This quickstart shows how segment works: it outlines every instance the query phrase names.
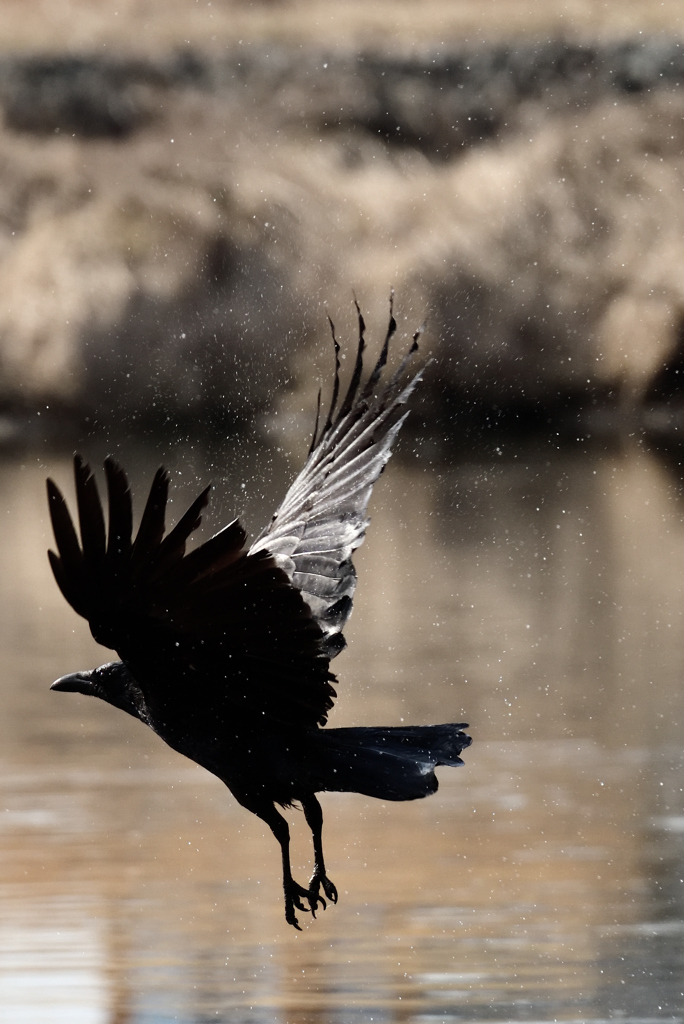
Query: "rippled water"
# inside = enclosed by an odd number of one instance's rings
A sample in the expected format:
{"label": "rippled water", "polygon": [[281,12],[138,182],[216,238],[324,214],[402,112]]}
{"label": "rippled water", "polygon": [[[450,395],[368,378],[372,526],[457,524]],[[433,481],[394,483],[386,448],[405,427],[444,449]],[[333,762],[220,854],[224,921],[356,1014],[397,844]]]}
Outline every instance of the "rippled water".
{"label": "rippled water", "polygon": [[[684,1021],[684,771],[682,760],[684,533],[682,487],[659,458],[636,445],[616,454],[541,452],[449,467],[395,461],[379,485],[368,543],[359,556],[360,584],[348,651],[338,661],[340,698],[332,724],[387,724],[469,720],[474,741],[461,770],[442,769],[438,795],[414,804],[386,805],[354,795],[324,794],[326,859],[341,899],[298,935],[283,922],[277,845],[261,823],[239,807],[218,781],[169,750],[140,724],[92,699],[47,691],[56,675],[105,660],[52,583],[44,553],[49,538],[43,491],[46,471],[68,482],[68,458],[22,457],[0,462],[0,702],[0,1021],[40,1024],[197,1024],[212,1021],[246,1024],[489,1021]],[[223,474],[209,473],[211,458],[186,448],[166,454],[185,496],[217,474],[223,518],[246,503],[257,527],[282,487],[287,468],[278,453],[253,452],[243,501],[231,454]],[[308,878],[310,852],[302,815],[292,811],[296,876]],[[136,480],[156,464],[154,452],[133,456]],[[265,495],[250,480],[266,473]]]}

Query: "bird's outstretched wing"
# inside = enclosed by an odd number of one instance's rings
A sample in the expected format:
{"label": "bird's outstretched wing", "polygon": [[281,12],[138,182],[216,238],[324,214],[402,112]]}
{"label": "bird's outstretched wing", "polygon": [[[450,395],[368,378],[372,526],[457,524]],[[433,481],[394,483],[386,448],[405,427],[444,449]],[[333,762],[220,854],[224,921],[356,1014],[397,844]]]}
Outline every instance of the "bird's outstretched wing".
{"label": "bird's outstretched wing", "polygon": [[169,479],[163,468],[156,473],[135,539],[131,495],[124,471],[110,458],[105,463],[108,494],[108,530],[94,475],[77,455],[74,461],[80,541],[60,489],[48,480],[49,507],[58,551],[49,553],[53,574],[66,599],[89,623],[95,640],[116,651],[131,670],[149,705],[161,690],[190,693],[209,710],[227,701],[255,715],[265,715],[306,727],[325,723],[335,695],[328,663],[345,645],[342,630],[350,614],[356,578],[351,559],[354,549],[362,543],[367,525],[366,511],[372,488],[390,456],[391,447],[406,414],[403,408],[421,373],[405,381],[406,364],[417,348],[418,333],[396,372],[384,383],[379,383],[396,325],[392,312],[383,349],[366,383],[362,386],[365,324],[359,310],[359,342],[352,378],[339,407],[339,347],[335,340],[336,366],[331,408],[319,434],[317,424],[308,459],[266,531],[247,550],[245,532],[237,520],[188,554],[185,543],[199,524],[210,493],[207,487],[167,535],[165,524]]}
{"label": "bird's outstretched wing", "polygon": [[372,489],[390,456],[392,445],[408,412],[403,409],[423,371],[406,380],[406,367],[418,347],[419,329],[397,371],[386,382],[381,380],[391,341],[397,327],[392,308],[384,345],[366,384],[362,386],[365,323],[357,303],[359,338],[355,364],[348,388],[338,408],[339,391],[340,351],[331,320],[336,365],[331,406],[320,433],[318,419],[307,461],[269,525],[251,547],[250,554],[268,552],[278,556],[279,563],[301,593],[324,634],[324,648],[331,659],[346,646],[342,631],[351,612],[356,576],[351,555],[362,544],[368,524],[367,509]]}
{"label": "bird's outstretched wing", "polygon": [[297,589],[267,551],[249,553],[245,547],[246,534],[237,520],[186,555],[186,540],[201,522],[201,512],[209,500],[207,487],[167,535],[164,530],[169,478],[163,468],[156,473],[135,539],[131,495],[124,471],[111,459],[105,460],[110,524],[107,532],[97,486],[90,468],[76,455],[74,462],[80,541],[60,489],[48,479],[49,506],[58,552],[48,552],[53,572],[64,597],[89,623],[95,640],[117,651],[131,670],[149,703],[160,690],[181,690],[209,708],[230,702],[256,715],[264,714],[300,725],[323,724],[334,697],[322,633]]}

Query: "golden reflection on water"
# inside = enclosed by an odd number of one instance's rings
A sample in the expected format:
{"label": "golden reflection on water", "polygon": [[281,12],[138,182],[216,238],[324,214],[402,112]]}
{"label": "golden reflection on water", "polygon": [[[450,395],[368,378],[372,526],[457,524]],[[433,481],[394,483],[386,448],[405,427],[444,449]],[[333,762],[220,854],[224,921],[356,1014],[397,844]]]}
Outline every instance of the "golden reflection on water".
{"label": "golden reflection on water", "polygon": [[[684,547],[680,486],[657,457],[636,447],[614,455],[542,454],[446,467],[394,463],[379,486],[368,543],[358,556],[360,583],[348,650],[338,661],[340,697],[332,725],[469,720],[475,741],[464,769],[442,771],[439,794],[423,803],[388,805],[347,794],[324,796],[326,856],[341,899],[298,936],[282,919],[278,849],[259,821],[239,808],[218,781],[169,750],[144,728],[102,703],[47,691],[56,675],[107,660],[52,583],[44,551],[50,541],[44,498],[45,472],[67,481],[68,459],[1,462],[0,634],[0,1021],[42,1024],[164,1024],[168,1021],[283,1024],[524,1020],[684,1020],[684,863],[684,772],[681,761]],[[186,467],[180,484],[189,492],[212,460],[180,450],[166,462]],[[301,815],[293,812],[298,877],[308,877],[310,852]],[[247,496],[254,513],[282,490],[283,464],[273,460],[268,494]],[[134,475],[154,466],[157,456],[141,454]]]}

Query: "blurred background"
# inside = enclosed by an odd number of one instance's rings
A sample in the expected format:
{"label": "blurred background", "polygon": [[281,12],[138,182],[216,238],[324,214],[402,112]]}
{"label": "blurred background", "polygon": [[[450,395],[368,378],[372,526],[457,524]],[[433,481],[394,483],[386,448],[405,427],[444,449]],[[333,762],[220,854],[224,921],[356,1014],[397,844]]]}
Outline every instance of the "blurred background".
{"label": "blurred background", "polygon": [[[244,0],[0,0],[0,936],[0,1022],[64,1024],[434,1024],[505,1021],[684,1022],[684,768],[682,761],[684,539],[681,437],[684,424],[684,7],[674,0]],[[172,470],[175,514],[211,480],[216,485],[206,533],[239,514],[254,533],[266,522],[308,451],[319,385],[329,394],[332,354],[327,313],[347,354],[356,340],[355,294],[366,316],[371,353],[382,343],[393,288],[401,350],[424,321],[423,356],[432,358],[394,457],[373,498],[371,530],[357,560],[360,582],[331,725],[470,721],[474,742],[460,770],[441,770],[439,793],[428,801],[389,807],[352,794],[324,796],[327,863],[341,898],[299,936],[283,922],[277,845],[219,784],[125,716],[86,698],[47,691],[56,676],[109,659],[57,592],[44,553],[51,542],[44,491],[48,473],[71,495],[70,458],[75,447],[95,465],[114,453],[130,472],[138,511],[158,463]],[[301,814],[292,811],[296,874],[303,881],[312,867]]]}

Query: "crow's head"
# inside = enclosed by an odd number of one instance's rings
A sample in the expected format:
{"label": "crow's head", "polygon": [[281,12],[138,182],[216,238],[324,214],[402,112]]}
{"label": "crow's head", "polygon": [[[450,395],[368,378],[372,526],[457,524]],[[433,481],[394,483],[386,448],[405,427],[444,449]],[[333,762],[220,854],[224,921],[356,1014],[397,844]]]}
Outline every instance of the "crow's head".
{"label": "crow's head", "polygon": [[71,673],[56,680],[51,686],[52,691],[74,692],[97,697],[137,718],[141,718],[141,713],[144,707],[144,698],[134,678],[122,662],[118,661],[105,664],[95,669]]}

